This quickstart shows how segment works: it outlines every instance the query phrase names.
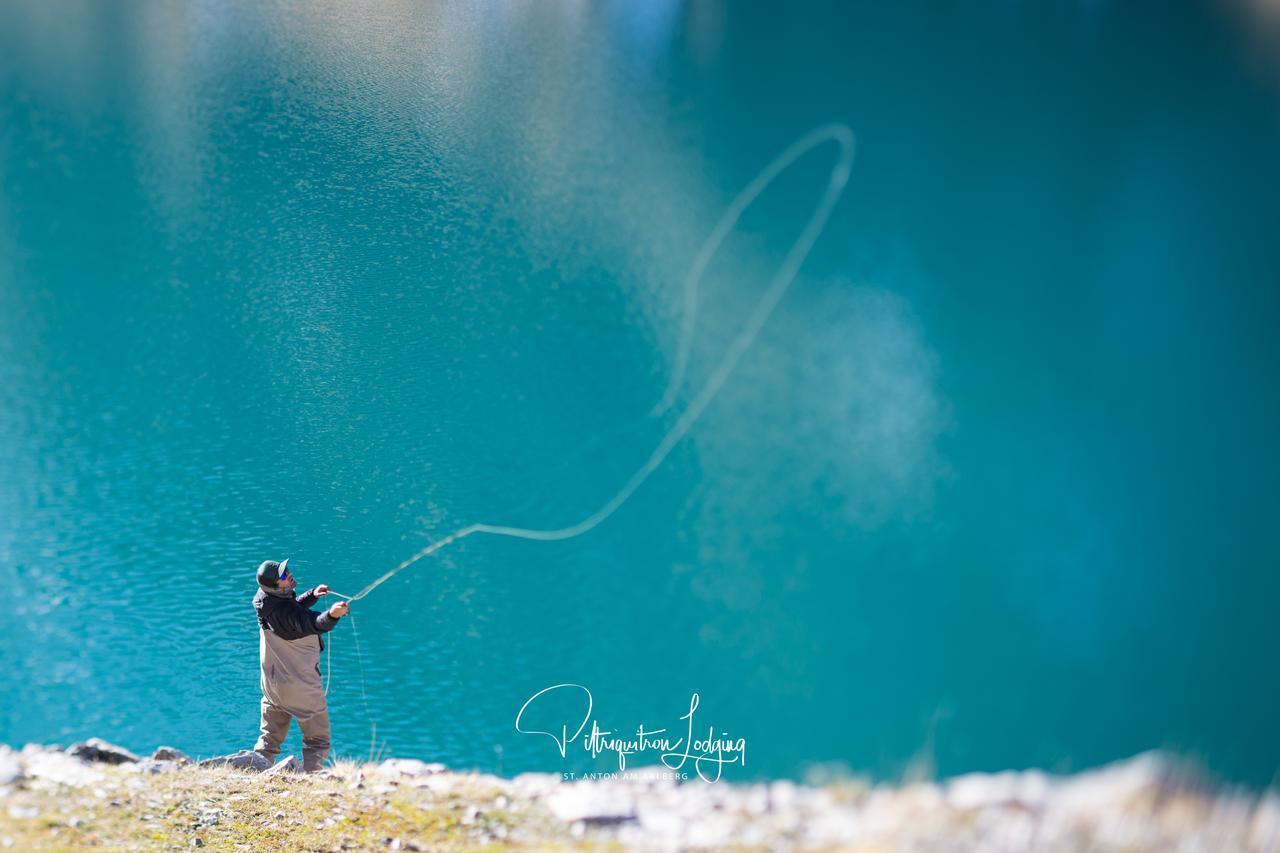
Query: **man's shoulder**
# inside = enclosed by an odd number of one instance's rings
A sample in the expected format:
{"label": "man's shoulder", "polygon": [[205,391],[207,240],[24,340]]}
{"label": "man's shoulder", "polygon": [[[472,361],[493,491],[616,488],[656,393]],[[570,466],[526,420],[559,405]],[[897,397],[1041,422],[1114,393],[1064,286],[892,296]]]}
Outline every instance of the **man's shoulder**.
{"label": "man's shoulder", "polygon": [[295,597],[272,595],[259,588],[253,599],[254,608],[258,611],[272,611],[282,608],[291,608],[306,609]]}

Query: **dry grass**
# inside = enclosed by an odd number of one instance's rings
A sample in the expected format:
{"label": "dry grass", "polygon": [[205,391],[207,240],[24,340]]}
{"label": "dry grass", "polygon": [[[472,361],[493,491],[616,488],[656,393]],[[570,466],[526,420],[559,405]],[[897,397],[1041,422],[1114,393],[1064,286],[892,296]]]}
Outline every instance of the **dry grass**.
{"label": "dry grass", "polygon": [[201,849],[221,851],[313,851],[391,849],[397,839],[402,849],[440,850],[533,849],[586,849],[544,813],[498,799],[501,792],[482,780],[444,792],[403,782],[394,786],[353,762],[338,762],[327,774],[267,777],[219,768],[189,768],[176,772],[146,775],[118,768],[105,768],[102,783],[75,789],[29,779],[0,800],[0,842],[15,850],[143,849]]}

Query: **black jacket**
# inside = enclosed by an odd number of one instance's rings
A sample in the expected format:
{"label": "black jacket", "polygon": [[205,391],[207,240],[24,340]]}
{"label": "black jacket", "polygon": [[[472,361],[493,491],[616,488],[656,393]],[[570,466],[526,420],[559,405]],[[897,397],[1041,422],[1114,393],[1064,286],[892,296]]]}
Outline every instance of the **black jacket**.
{"label": "black jacket", "polygon": [[[333,629],[339,620],[330,616],[327,610],[319,612],[308,609],[318,600],[313,590],[308,590],[295,597],[291,595],[273,595],[260,588],[252,600],[259,624],[263,630],[270,630],[282,639],[295,640],[310,635],[321,635]],[[320,639],[320,649],[324,649],[323,639]]]}

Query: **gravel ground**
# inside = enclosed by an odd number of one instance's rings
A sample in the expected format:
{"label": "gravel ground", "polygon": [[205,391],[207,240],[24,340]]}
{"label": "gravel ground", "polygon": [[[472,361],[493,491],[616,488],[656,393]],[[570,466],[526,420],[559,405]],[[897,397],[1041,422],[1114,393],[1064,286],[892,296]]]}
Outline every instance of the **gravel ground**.
{"label": "gravel ground", "polygon": [[249,752],[197,764],[167,746],[146,759],[95,739],[64,749],[31,745],[18,752],[0,745],[0,847],[15,849],[119,849],[320,850],[616,849],[1106,851],[1280,851],[1280,794],[1211,786],[1202,776],[1164,755],[1149,753],[1076,775],[1058,776],[1036,771],[972,774],[939,782],[879,786],[855,780],[815,787],[783,781],[760,784],[677,782],[665,768],[639,768],[613,778],[563,782],[558,774],[525,774],[510,780],[412,760],[388,760],[376,765],[340,761],[321,774],[300,775],[293,758],[270,769]]}

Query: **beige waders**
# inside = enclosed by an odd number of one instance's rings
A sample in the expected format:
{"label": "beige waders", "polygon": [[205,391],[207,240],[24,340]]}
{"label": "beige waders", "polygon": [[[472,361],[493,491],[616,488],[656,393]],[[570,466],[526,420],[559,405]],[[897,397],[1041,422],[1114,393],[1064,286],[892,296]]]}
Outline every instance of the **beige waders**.
{"label": "beige waders", "polygon": [[319,669],[320,639],[318,635],[308,635],[295,640],[284,640],[269,630],[260,630],[261,687],[263,695],[261,706],[261,734],[254,749],[274,762],[287,735],[292,717],[297,718],[303,737],[303,764],[306,771],[313,772],[321,769],[330,749],[330,726],[325,693]]}

